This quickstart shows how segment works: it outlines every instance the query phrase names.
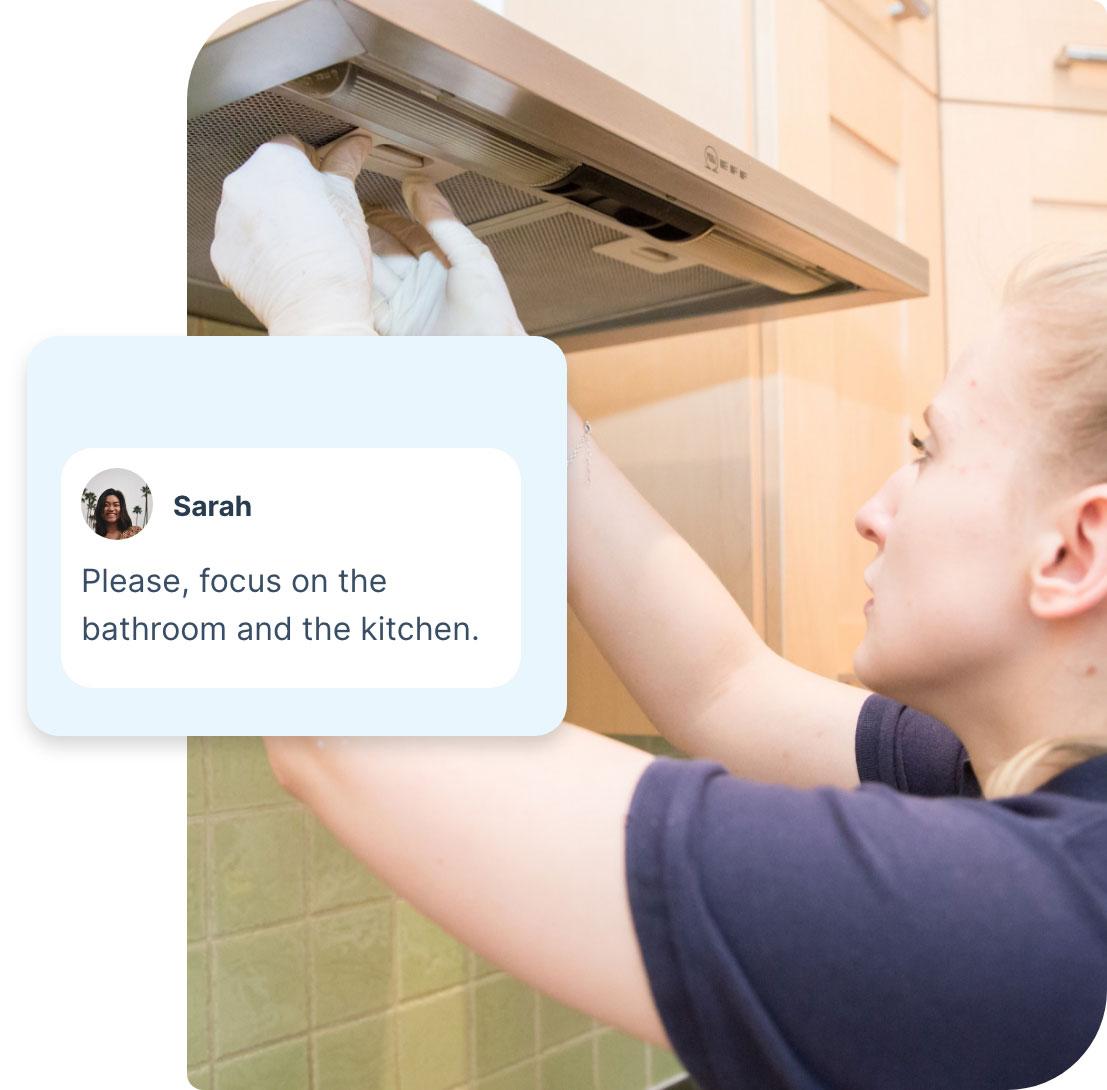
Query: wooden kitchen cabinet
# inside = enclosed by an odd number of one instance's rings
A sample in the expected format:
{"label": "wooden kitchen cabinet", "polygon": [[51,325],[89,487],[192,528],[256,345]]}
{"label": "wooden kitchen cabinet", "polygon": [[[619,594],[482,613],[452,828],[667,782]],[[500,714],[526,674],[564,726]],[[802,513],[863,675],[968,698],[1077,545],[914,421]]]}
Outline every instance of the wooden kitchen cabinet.
{"label": "wooden kitchen cabinet", "polygon": [[[746,326],[569,354],[569,400],[592,425],[596,439],[638,489],[697,550],[755,623],[763,625],[760,506],[758,331]],[[675,16],[672,4],[651,0],[616,0],[598,5],[587,0],[503,0],[498,9],[520,25],[742,149],[753,150],[753,30],[751,0],[689,0]],[[569,720],[612,734],[652,734],[656,732],[574,616],[569,613]]]}
{"label": "wooden kitchen cabinet", "polygon": [[854,31],[866,39],[877,51],[897,65],[932,93],[937,93],[938,87],[936,0],[927,0],[932,13],[924,18],[910,16],[898,19],[892,16],[892,0],[823,0],[825,6]]}
{"label": "wooden kitchen cabinet", "polygon": [[945,375],[943,251],[938,103],[934,95],[841,13],[841,4],[815,0],[778,0],[776,7],[776,101],[778,168],[927,257],[930,263],[930,295],[926,298],[768,324],[763,327],[766,628],[770,643],[792,661],[830,677],[852,674],[852,652],[865,634],[863,571],[875,557],[875,547],[857,534],[853,524],[855,510],[909,457],[908,428],[924,429],[920,416]]}
{"label": "wooden kitchen cabinet", "polygon": [[1015,263],[1033,253],[1056,254],[1107,247],[1107,114],[1059,111],[965,103],[942,104],[949,291],[949,352],[952,361],[982,332],[999,309],[1003,288]]}
{"label": "wooden kitchen cabinet", "polygon": [[[831,677],[851,673],[853,651],[864,632],[862,573],[875,552],[852,528],[853,512],[910,453],[906,435],[944,376],[943,271],[935,33],[933,21],[891,24],[869,0],[755,0],[749,32],[757,45],[756,145],[734,128],[721,134],[931,259],[931,294],[928,299],[570,355],[570,396],[581,413],[592,418],[598,440],[641,491],[710,564],[768,642],[794,661]],[[582,8],[575,19],[554,20],[546,0],[505,0],[505,14],[702,124],[710,124],[699,97],[746,94],[744,85],[715,77],[730,71],[719,54],[682,50],[681,68],[672,68],[664,19],[653,19],[652,45],[633,56],[595,30],[615,17]],[[613,733],[645,733],[653,730],[579,625],[570,618],[569,719]],[[665,85],[651,83],[659,56],[668,67]]]}
{"label": "wooden kitchen cabinet", "polygon": [[[763,626],[760,485],[758,338],[757,327],[747,326],[569,354],[569,400],[592,425],[596,440],[642,494],[702,556],[758,628]],[[656,732],[570,611],[568,657],[568,720],[611,734],[652,734]]]}
{"label": "wooden kitchen cabinet", "polygon": [[519,25],[741,149],[752,150],[752,0],[685,0],[677,6],[669,0],[562,0],[501,0],[491,6]]}
{"label": "wooden kitchen cabinet", "polygon": [[1066,46],[1098,47],[1107,59],[1107,9],[1100,0],[944,0],[939,19],[941,92],[943,98],[1057,108],[1107,111],[1107,62],[1080,61],[1062,69],[1054,63]]}

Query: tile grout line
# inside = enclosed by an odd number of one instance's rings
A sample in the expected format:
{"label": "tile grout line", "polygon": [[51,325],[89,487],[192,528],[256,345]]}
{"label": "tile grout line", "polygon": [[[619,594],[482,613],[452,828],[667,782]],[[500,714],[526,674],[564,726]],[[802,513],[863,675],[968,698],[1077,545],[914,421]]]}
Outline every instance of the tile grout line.
{"label": "tile grout line", "polygon": [[535,1033],[534,1038],[535,1046],[533,1055],[534,1067],[535,1067],[533,1085],[537,1090],[541,1090],[543,1080],[542,1075],[542,1066],[540,1060],[544,1045],[541,1026],[541,1009],[542,999],[536,991],[534,1006],[534,1025]]}
{"label": "tile grout line", "polygon": [[477,1042],[476,1023],[476,974],[477,968],[475,951],[471,947],[467,947],[467,978],[466,985],[467,997],[466,1002],[468,1058],[467,1069],[469,1082],[475,1087],[477,1079],[477,1057],[476,1046]]}
{"label": "tile grout line", "polygon": [[[360,1021],[371,1021],[376,1018],[392,1018],[400,1007],[389,1005],[347,1016],[320,1023],[314,1030],[322,1034],[333,1029],[344,1029],[354,1025]],[[299,1031],[266,1040],[256,1045],[251,1045],[228,1052],[218,1058],[220,1063],[256,1055],[257,1052],[265,1052],[280,1045],[287,1045],[289,1041],[299,1040],[310,1035],[312,1031]],[[460,992],[466,985],[456,984],[439,992],[417,997],[408,1001],[407,1006],[421,1006],[425,1003],[430,1003],[441,996]]]}
{"label": "tile grout line", "polygon": [[[359,1022],[372,1020],[378,1018],[390,1018],[401,1009],[399,1005],[389,1004],[384,1006],[320,1023],[312,1029],[284,1034],[264,1041],[227,1052],[219,1057],[220,1062],[241,1058],[245,1056],[264,1051],[282,1044],[308,1036],[312,1032],[323,1033],[351,1026]],[[437,992],[414,997],[403,1005],[405,1009],[430,1003],[445,995],[464,991],[465,985],[461,983]]]}
{"label": "tile grout line", "polygon": [[495,1078],[521,1070],[528,1065],[537,1066],[535,1057],[525,1057],[521,1060],[517,1060],[482,1077],[486,1079]]}
{"label": "tile grout line", "polygon": [[305,809],[301,804],[293,800],[289,802],[282,801],[276,802],[265,802],[248,805],[242,805],[226,808],[214,809],[210,811],[208,816],[214,821],[252,816],[260,813],[285,812],[292,812]]}
{"label": "tile grout line", "polygon": [[215,1087],[215,1061],[216,1057],[215,1034],[216,1020],[214,977],[215,973],[214,922],[214,832],[209,817],[211,766],[210,746],[206,737],[201,737],[199,741],[201,748],[201,785],[204,820],[204,900],[202,911],[206,957],[207,1024],[205,1028],[207,1040],[209,1085]]}
{"label": "tile grout line", "polygon": [[599,1040],[601,1035],[607,1031],[607,1027],[603,1025],[597,1020],[593,1019],[593,1025],[590,1036],[591,1040],[591,1047],[590,1051],[593,1062],[593,1090],[598,1090],[599,1086],[598,1061]]}
{"label": "tile grout line", "polygon": [[302,882],[303,906],[303,921],[306,949],[306,962],[307,1014],[308,1030],[306,1040],[308,1071],[308,1090],[316,1090],[315,1055],[316,991],[315,982],[316,971],[314,949],[314,930],[311,925],[310,911],[314,901],[314,859],[315,839],[309,830],[306,809],[301,806],[301,858],[303,867]]}
{"label": "tile grout line", "polygon": [[283,917],[276,920],[239,929],[219,933],[213,937],[213,941],[220,942],[253,937],[271,931],[303,923],[308,923],[341,915],[348,912],[353,912],[375,905],[381,905],[387,898],[380,897],[369,901],[352,902],[335,907]]}
{"label": "tile grout line", "polygon": [[[262,1042],[231,1051],[219,1057],[219,1063],[223,1063],[248,1057],[309,1036],[313,1031],[288,1033]],[[389,1017],[392,1013],[392,1008],[385,1007],[323,1023],[316,1027],[319,1033],[325,1033],[334,1030],[347,1028],[360,1022]]]}
{"label": "tile grout line", "polygon": [[399,1090],[403,1090],[403,1074],[400,1054],[399,1013],[401,986],[398,898],[393,891],[389,901],[390,957],[389,986],[389,999],[387,1011],[388,1037],[391,1046],[394,1076],[394,1084]]}

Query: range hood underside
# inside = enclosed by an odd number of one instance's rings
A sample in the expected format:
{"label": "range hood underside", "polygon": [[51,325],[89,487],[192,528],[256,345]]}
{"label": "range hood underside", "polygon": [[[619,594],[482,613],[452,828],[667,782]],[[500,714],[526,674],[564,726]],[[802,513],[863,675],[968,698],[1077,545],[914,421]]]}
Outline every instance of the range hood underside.
{"label": "range hood underside", "polygon": [[[461,60],[359,8],[384,0],[359,0],[357,16],[388,28],[373,39],[379,51],[396,38],[412,69],[424,63],[437,69],[431,84],[368,53],[273,87],[250,71],[241,30],[202,51],[190,89],[216,99],[190,119],[188,131],[188,308],[193,314],[256,327],[258,323],[219,282],[208,257],[223,180],[267,140],[287,132],[318,148],[359,127],[371,130],[383,150],[356,182],[361,202],[405,214],[399,179],[413,166],[436,181],[459,215],[488,244],[508,284],[521,320],[530,333],[554,337],[567,347],[582,347],[914,296],[925,292],[925,262],[915,254],[733,149],[731,163],[749,167],[740,173],[750,199],[733,198],[713,179],[679,172],[663,160],[640,176],[698,194],[702,208],[612,174],[572,149],[601,131],[581,120],[577,138],[565,126],[578,118],[551,102],[545,111],[559,142],[446,91],[442,57],[461,65]],[[630,96],[630,105],[656,112],[674,146],[706,136],[612,81],[609,98]],[[630,159],[647,153],[612,133],[609,152]],[[514,36],[524,33],[479,8],[465,20],[494,19],[490,27]],[[320,10],[333,20],[336,8],[311,0],[300,8],[301,18]],[[267,20],[244,32],[273,34],[276,20]],[[709,207],[722,201],[732,209],[723,220]],[[580,78],[607,79],[581,65]],[[801,225],[818,223],[822,240]],[[543,48],[528,36],[519,46]],[[458,76],[472,80],[471,63]],[[533,100],[519,89],[516,100]]]}
{"label": "range hood underside", "polygon": [[[594,250],[627,239],[640,250],[665,254],[665,246],[613,220],[538,190],[507,185],[472,171],[460,170],[438,184],[459,215],[489,245],[507,281],[521,320],[530,333],[552,336],[656,320],[688,313],[714,313],[794,299],[791,294],[725,273],[701,263],[683,263],[671,270],[655,272]],[[189,126],[188,244],[189,306],[192,313],[256,327],[256,319],[222,287],[208,257],[223,179],[243,163],[261,143],[283,133],[294,133],[311,146],[322,146],[356,127],[316,106],[304,105],[279,89],[263,92],[193,120]],[[357,189],[362,202],[406,214],[398,179],[367,170],[358,178]]]}

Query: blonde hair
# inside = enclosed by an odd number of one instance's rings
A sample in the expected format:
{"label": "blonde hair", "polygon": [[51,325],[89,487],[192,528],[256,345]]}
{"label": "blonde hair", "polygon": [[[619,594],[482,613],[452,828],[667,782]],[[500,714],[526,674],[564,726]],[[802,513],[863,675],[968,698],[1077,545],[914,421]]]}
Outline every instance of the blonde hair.
{"label": "blonde hair", "polygon": [[1031,368],[1014,377],[1038,419],[1051,421],[1048,427],[1039,429],[1036,457],[1045,462],[1055,484],[1059,476],[1078,487],[1107,481],[1107,248],[1089,253],[1043,261],[1050,250],[1038,251],[1020,262],[1010,277],[1003,294],[1004,310],[1015,313],[1029,324],[1038,353]]}
{"label": "blonde hair", "polygon": [[[1023,260],[1009,279],[1003,298],[1005,308],[1016,311],[1033,327],[1040,352],[1031,373],[1020,376],[1040,418],[1051,422],[1040,434],[1039,456],[1054,481],[1061,477],[1067,486],[1081,487],[1107,481],[1107,249],[1041,263],[1042,252]],[[1081,761],[1107,754],[1107,731],[1097,734],[1047,738],[1028,745],[992,770],[983,787],[984,796],[992,798],[1024,793]]]}
{"label": "blonde hair", "polygon": [[995,768],[987,778],[982,790],[985,798],[997,798],[1027,793],[1069,768],[1086,760],[1107,754],[1107,736],[1092,735],[1042,739],[1024,748]]}

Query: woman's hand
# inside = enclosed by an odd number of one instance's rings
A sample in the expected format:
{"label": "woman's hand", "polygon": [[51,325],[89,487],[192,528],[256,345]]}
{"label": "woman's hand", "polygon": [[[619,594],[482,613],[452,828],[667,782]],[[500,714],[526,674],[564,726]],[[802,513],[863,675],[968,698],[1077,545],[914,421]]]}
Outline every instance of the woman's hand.
{"label": "woman's hand", "polygon": [[211,250],[212,263],[222,280],[273,335],[363,335],[375,333],[372,322],[372,261],[368,233],[353,182],[372,146],[367,136],[353,135],[333,144],[316,169],[313,153],[294,137],[283,136],[261,146],[245,164],[225,179]]}
{"label": "woman's hand", "polygon": [[389,335],[525,335],[505,283],[487,246],[459,221],[445,197],[430,182],[410,176],[404,180],[403,193],[414,222],[384,209],[370,209],[366,212],[373,252],[373,321],[378,333]]}

